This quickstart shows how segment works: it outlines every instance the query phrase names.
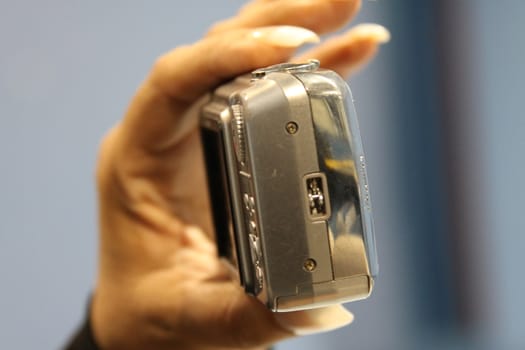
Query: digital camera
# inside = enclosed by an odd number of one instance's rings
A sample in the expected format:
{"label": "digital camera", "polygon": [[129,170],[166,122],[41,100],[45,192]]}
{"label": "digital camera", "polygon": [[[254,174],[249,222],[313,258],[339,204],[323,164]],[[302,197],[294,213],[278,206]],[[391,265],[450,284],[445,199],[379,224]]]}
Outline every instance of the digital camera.
{"label": "digital camera", "polygon": [[239,271],[240,282],[247,292],[257,297],[270,309],[277,312],[307,309],[366,298],[371,292],[378,269],[369,191],[364,154],[356,115],[350,90],[344,80],[334,72],[319,68],[319,61],[311,60],[302,64],[284,63],[260,69],[217,88],[202,110],[200,123],[216,237],[219,254],[229,260]]}

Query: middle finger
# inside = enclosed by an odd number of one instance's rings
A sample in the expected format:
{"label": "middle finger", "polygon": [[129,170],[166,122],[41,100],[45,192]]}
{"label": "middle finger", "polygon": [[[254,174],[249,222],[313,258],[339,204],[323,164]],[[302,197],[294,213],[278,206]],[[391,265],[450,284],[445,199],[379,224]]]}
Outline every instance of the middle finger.
{"label": "middle finger", "polygon": [[274,0],[257,0],[249,3],[244,7],[240,11],[236,16],[221,22],[213,26],[209,32],[210,36],[234,29],[259,27],[279,25],[293,25],[307,28],[321,34],[333,31],[341,27],[349,21],[356,13],[359,9],[361,4],[361,0],[288,0],[284,1]]}

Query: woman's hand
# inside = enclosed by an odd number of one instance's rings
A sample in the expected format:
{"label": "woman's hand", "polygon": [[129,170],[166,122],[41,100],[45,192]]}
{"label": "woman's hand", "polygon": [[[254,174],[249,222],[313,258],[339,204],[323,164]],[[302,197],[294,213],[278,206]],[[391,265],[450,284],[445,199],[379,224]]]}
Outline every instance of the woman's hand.
{"label": "woman's hand", "polygon": [[[123,120],[105,138],[101,147],[97,173],[100,215],[100,252],[99,273],[91,311],[92,325],[96,339],[103,349],[218,349],[259,348],[294,335],[337,328],[352,321],[352,315],[339,306],[310,311],[280,314],[271,313],[256,299],[245,294],[242,288],[231,278],[228,268],[218,259],[215,247],[210,237],[213,233],[201,147],[197,126],[199,99],[219,84],[243,73],[262,67],[290,60],[298,46],[319,40],[316,34],[328,33],[341,27],[355,15],[360,5],[359,0],[256,0],[245,6],[238,15],[214,26],[205,38],[193,45],[176,48],[158,59],[149,75],[136,93]],[[361,25],[320,45],[296,60],[302,61],[310,57],[320,59],[322,66],[346,75],[370,59],[376,51],[379,44],[388,40],[389,32],[377,25]]]}

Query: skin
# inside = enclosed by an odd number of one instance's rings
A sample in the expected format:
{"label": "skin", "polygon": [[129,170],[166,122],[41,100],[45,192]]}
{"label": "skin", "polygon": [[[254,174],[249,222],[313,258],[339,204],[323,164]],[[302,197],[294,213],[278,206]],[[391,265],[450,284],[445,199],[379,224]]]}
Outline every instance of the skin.
{"label": "skin", "polygon": [[[332,32],[347,23],[359,11],[359,0],[338,1],[320,0],[298,1],[258,0],[246,4],[236,16],[215,25],[202,40],[192,45],[176,48],[159,58],[132,100],[122,121],[106,135],[101,145],[97,170],[100,230],[99,272],[91,310],[91,321],[95,338],[102,349],[258,349],[294,335],[289,329],[284,328],[260,302],[244,293],[227,268],[217,257],[215,247],[210,238],[213,232],[200,142],[197,127],[199,99],[222,82],[253,69],[291,60],[296,48],[273,45],[250,35],[254,28],[286,24],[305,27],[321,34]],[[345,76],[375,55],[379,42],[373,35],[356,34],[351,31],[318,46],[295,60],[303,61],[309,57],[319,58],[325,68],[333,69]]]}

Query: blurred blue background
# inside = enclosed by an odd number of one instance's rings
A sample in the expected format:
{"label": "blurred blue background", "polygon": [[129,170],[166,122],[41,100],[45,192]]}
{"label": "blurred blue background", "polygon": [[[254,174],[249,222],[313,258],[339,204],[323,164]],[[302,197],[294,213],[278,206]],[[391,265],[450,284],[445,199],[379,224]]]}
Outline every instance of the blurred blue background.
{"label": "blurred blue background", "polygon": [[[381,270],[372,298],[347,305],[357,316],[353,325],[331,333],[283,342],[277,349],[524,349],[525,283],[522,254],[525,244],[525,226],[521,211],[525,202],[524,119],[525,43],[524,0],[365,1],[356,22],[380,22],[392,30],[392,41],[383,47],[378,58],[350,80],[358,110],[368,161]],[[174,1],[57,1],[0,1],[0,349],[59,349],[80,323],[95,278],[97,236],[93,174],[98,143],[105,131],[119,120],[129,100],[157,56],[171,48],[197,40],[210,24],[235,13],[243,1],[194,0],[183,5]]]}

